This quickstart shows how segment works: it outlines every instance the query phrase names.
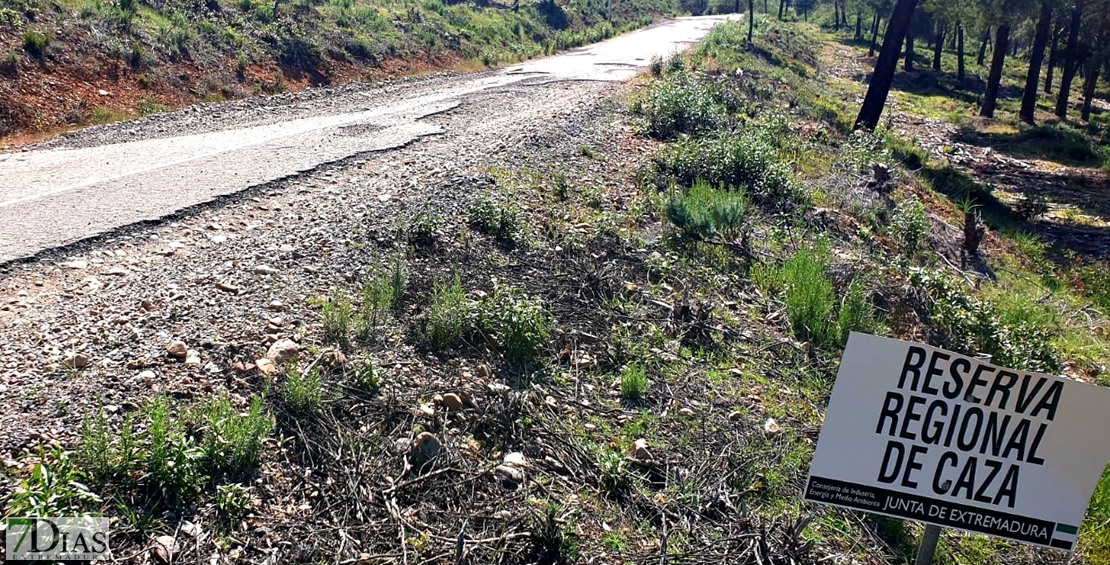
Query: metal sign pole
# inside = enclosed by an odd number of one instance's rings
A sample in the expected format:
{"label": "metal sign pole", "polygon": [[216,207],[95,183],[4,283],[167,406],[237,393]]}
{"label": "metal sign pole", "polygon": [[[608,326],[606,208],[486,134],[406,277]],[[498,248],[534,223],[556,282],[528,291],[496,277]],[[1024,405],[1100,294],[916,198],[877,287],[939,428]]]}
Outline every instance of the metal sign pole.
{"label": "metal sign pole", "polygon": [[920,542],[915,561],[915,565],[932,565],[934,561],[934,554],[939,541],[942,529],[940,526],[932,525],[926,525],[925,529]]}

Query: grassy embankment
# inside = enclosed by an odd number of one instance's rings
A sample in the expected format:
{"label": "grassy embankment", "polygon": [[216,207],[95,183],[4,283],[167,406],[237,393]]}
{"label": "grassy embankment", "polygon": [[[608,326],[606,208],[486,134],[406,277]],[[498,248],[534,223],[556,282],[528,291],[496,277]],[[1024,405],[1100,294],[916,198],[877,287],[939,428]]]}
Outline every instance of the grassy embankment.
{"label": "grassy embankment", "polygon": [[[258,464],[270,474],[279,451],[287,467],[321,454],[322,444],[361,445],[360,462],[385,477],[405,476],[387,438],[426,432],[460,439],[440,461],[423,462],[418,486],[390,488],[403,505],[458,497],[459,484],[492,497],[526,535],[527,550],[506,540],[477,550],[562,559],[608,555],[614,560],[644,560],[665,548],[675,558],[735,562],[756,551],[800,560],[843,553],[867,562],[909,562],[919,529],[916,525],[801,503],[799,497],[847,332],[857,330],[929,342],[967,353],[989,353],[1000,364],[1102,381],[1108,349],[1106,311],[1110,306],[1106,267],[1057,251],[983,185],[887,130],[866,134],[849,132],[855,109],[847,85],[831,88],[817,71],[830,37],[811,26],[760,19],[754,48],[745,49],[742,25],[721,26],[687,56],[658,61],[629,101],[641,135],[659,141],[658,151],[632,174],[614,165],[623,158],[616,147],[582,146],[577,154],[527,170],[491,170],[497,186],[470,205],[467,227],[445,233],[433,210],[411,216],[403,230],[405,247],[357,289],[341,286],[310,301],[320,312],[319,346],[339,346],[353,361],[345,367],[295,361],[258,385],[255,417],[232,429],[221,423],[222,399],[167,414],[156,400],[132,416],[133,431],[105,441],[95,414],[73,454],[47,456],[20,494],[9,502],[9,511],[24,511],[33,500],[50,500],[44,511],[79,508],[119,515],[125,535],[173,528],[164,511],[195,507],[196,517],[226,519],[218,539],[229,545],[243,516],[271,511],[251,501]],[[401,343],[512,386],[506,393],[474,389],[470,418],[449,420],[397,418],[418,405],[443,406],[455,401],[373,360],[398,347]],[[1041,562],[1057,555],[976,535],[951,532],[943,540],[939,563]],[[426,514],[401,537],[412,555],[439,556],[469,520],[487,525],[485,512]],[[1086,563],[1107,562],[1110,478],[1101,484],[1080,537]],[[504,453],[518,449],[537,459],[521,492],[485,479]],[[988,229],[980,260],[959,269],[964,210],[981,210]],[[312,483],[330,496],[349,496],[341,461],[314,466],[316,475],[344,480]],[[891,193],[868,184],[876,162],[892,166]],[[635,191],[605,190],[587,181],[600,173]],[[392,548],[398,531],[389,529],[367,547]],[[279,449],[261,438],[278,433],[285,438]],[[66,482],[86,482],[99,500]]]}

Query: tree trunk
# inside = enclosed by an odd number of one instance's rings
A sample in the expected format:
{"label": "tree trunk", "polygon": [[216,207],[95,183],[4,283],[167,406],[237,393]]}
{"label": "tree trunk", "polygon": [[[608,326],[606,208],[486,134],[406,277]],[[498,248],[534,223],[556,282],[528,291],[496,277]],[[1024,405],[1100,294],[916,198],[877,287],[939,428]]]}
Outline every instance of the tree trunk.
{"label": "tree trunk", "polygon": [[1078,68],[1078,38],[1084,6],[1084,0],[1076,0],[1069,24],[1068,44],[1064,54],[1063,69],[1059,93],[1055,110],[1055,115],[1062,119],[1066,119],[1068,109],[1071,85]]}
{"label": "tree trunk", "polygon": [[748,0],[748,20],[749,26],[747,40],[749,45],[751,45],[753,41],[754,23],[755,16],[754,9],[754,0]]}
{"label": "tree trunk", "polygon": [[1045,49],[1051,29],[1053,10],[1052,3],[1048,0],[1042,2],[1040,15],[1037,23],[1026,82],[1019,114],[1022,121],[1029,124],[1033,124],[1035,120],[1035,111],[1039,86],[1039,74],[1043,62]]}
{"label": "tree trunk", "polygon": [[880,18],[878,14],[876,14],[873,21],[871,33],[872,37],[868,55],[870,57],[874,57],[877,45],[877,36],[880,22]]}
{"label": "tree trunk", "polygon": [[1083,88],[1083,92],[1084,98],[1082,108],[1082,120],[1090,122],[1092,103],[1099,76],[1102,66],[1096,59],[1092,58],[1092,62],[1088,66],[1086,72],[1086,77]]}
{"label": "tree trunk", "polygon": [[834,30],[839,32],[840,28],[840,16],[839,1],[834,0],[833,5],[834,3]]}
{"label": "tree trunk", "polygon": [[888,24],[881,52],[870,80],[868,90],[855,123],[855,129],[873,130],[879,123],[889,92],[897,66],[900,50],[911,23],[917,0],[898,0]]}
{"label": "tree trunk", "polygon": [[995,44],[984,97],[984,102],[979,115],[983,117],[993,118],[997,103],[997,98],[1000,86],[1005,59],[1007,54],[1010,29],[1010,24],[1006,22],[997,26]]}
{"label": "tree trunk", "polygon": [[946,34],[946,24],[938,24],[934,42],[933,64],[932,66],[935,71],[941,71],[941,65],[944,42]]}
{"label": "tree trunk", "polygon": [[983,32],[981,39],[981,44],[978,53],[977,64],[982,67],[984,64],[987,47],[990,40],[990,29],[988,26]]}
{"label": "tree trunk", "polygon": [[961,22],[957,22],[956,28],[957,38],[957,80],[962,83],[966,79],[965,66],[965,53],[964,30]]}
{"label": "tree trunk", "polygon": [[779,0],[778,18],[780,21],[783,19],[786,1],[787,0]]}
{"label": "tree trunk", "polygon": [[857,42],[862,39],[862,15],[858,13],[857,14],[855,25],[855,33],[854,38]]}
{"label": "tree trunk", "polygon": [[907,32],[905,40],[905,50],[904,71],[911,72],[915,69],[913,67],[914,51],[914,37],[912,32]]}
{"label": "tree trunk", "polygon": [[1058,19],[1052,38],[1052,42],[1048,59],[1048,66],[1044,86],[1044,93],[1052,94],[1052,89],[1054,70],[1058,61],[1058,48],[1060,36],[1064,30]]}

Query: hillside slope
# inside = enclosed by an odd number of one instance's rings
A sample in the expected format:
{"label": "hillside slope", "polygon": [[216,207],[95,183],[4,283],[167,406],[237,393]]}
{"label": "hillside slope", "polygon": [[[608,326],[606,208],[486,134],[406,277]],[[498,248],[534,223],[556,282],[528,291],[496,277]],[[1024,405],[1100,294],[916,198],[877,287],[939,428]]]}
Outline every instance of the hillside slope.
{"label": "hillside slope", "polygon": [[678,11],[675,0],[573,0],[565,4],[553,0],[514,6],[492,2],[445,4],[438,0],[120,0],[9,0],[0,9],[0,143],[19,134],[38,133],[150,114],[171,107],[313,86],[449,67],[468,60],[487,65],[524,59],[608,38],[620,30],[645,25],[658,16]]}

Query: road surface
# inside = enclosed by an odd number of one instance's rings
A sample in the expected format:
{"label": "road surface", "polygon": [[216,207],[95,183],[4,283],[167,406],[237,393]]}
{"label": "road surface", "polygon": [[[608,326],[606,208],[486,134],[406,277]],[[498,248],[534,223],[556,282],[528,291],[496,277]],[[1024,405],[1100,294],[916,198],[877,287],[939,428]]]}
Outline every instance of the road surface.
{"label": "road surface", "polygon": [[55,143],[51,148],[0,153],[0,265],[140,222],[158,219],[195,205],[367,152],[398,148],[451,126],[430,124],[423,120],[501,90],[569,81],[624,81],[642,71],[655,56],[665,56],[690,46],[728,16],[679,18],[594,45],[495,71],[410,81],[385,92],[369,87],[330,100],[326,92],[315,97],[312,104],[273,109],[265,106],[265,99],[250,101],[252,112],[220,124],[226,116],[210,107],[186,109],[160,119],[146,120],[130,128],[115,125],[100,143]]}

